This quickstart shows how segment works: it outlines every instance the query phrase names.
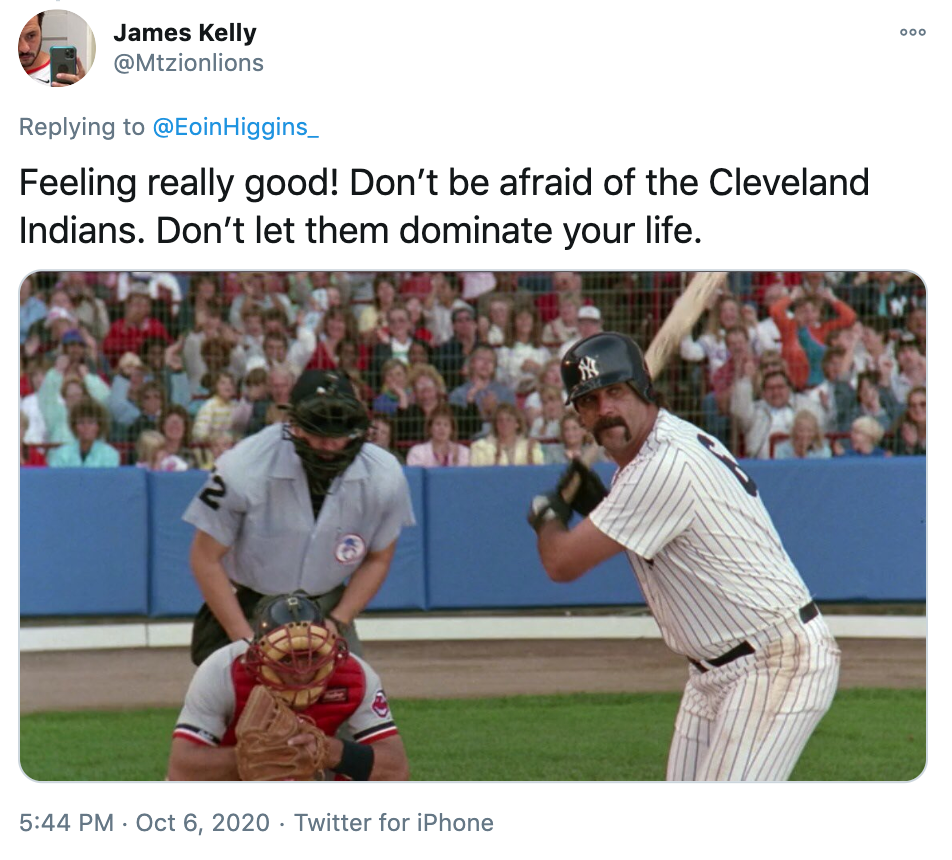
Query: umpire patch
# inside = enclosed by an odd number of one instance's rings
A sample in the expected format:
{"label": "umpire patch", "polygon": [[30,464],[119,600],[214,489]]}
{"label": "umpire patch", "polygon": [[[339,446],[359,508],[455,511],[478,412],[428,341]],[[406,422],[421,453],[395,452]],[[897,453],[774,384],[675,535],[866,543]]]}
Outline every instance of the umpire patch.
{"label": "umpire patch", "polygon": [[335,557],[338,562],[344,564],[351,564],[361,559],[366,554],[367,548],[365,541],[360,535],[351,533],[343,536],[338,543],[335,550]]}

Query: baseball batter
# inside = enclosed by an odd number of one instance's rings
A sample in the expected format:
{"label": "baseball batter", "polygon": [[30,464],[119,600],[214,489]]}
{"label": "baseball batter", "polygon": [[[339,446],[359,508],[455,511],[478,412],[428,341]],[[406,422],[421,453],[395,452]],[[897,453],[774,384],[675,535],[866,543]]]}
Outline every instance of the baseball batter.
{"label": "baseball batter", "polygon": [[352,623],[378,590],[388,573],[401,527],[414,524],[409,488],[397,458],[377,446],[364,444],[370,417],[344,375],[328,371],[306,371],[292,389],[288,423],[269,426],[223,455],[183,517],[197,529],[191,549],[192,570],[206,602],[197,616],[193,632],[192,657],[196,665],[223,645],[252,636],[248,620],[260,597],[300,591],[318,599],[330,625],[347,640],[353,652],[361,653]]}
{"label": "baseball batter", "polygon": [[[362,780],[409,779],[409,770],[405,752],[378,676],[366,662],[349,654],[327,626],[317,604],[298,593],[262,599],[253,618],[254,640],[227,644],[204,661],[194,675],[173,734],[168,774],[171,780],[321,779],[326,769],[343,778]],[[287,713],[289,722],[280,728],[271,712]],[[267,711],[255,718],[250,714],[262,697]],[[353,740],[336,739],[333,734],[343,726]]]}
{"label": "baseball batter", "polygon": [[[624,550],[667,645],[689,660],[689,676],[676,722],[667,768],[668,780],[782,780],[788,778],[804,746],[833,699],[839,672],[839,649],[780,540],[754,482],[717,440],[659,406],[640,348],[630,339],[617,333],[599,333],[580,342],[563,358],[563,383],[584,424],[619,467],[607,492],[596,475],[576,460],[570,465],[557,490],[534,498],[529,518],[538,535],[538,548],[544,568],[553,581],[571,582],[605,560]],[[567,526],[573,508],[585,518],[570,531]],[[580,487],[569,503],[561,494],[580,480]]]}

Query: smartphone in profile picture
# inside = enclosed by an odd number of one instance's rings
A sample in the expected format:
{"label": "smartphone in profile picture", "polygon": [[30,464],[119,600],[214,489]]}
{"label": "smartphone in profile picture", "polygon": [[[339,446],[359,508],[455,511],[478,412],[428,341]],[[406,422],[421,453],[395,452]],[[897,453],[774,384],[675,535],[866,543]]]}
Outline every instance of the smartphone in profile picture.
{"label": "smartphone in profile picture", "polygon": [[57,75],[61,73],[73,75],[77,75],[76,57],[77,55],[75,46],[70,45],[63,46],[51,46],[49,50],[50,56],[50,82],[69,83],[64,81],[58,81]]}

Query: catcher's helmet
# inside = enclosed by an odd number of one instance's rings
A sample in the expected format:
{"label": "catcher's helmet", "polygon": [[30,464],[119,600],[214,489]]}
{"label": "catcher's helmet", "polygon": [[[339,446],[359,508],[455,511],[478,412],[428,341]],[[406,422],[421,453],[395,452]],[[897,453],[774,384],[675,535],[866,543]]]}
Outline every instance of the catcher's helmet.
{"label": "catcher's helmet", "polygon": [[640,397],[651,404],[657,400],[642,350],[631,338],[615,332],[601,332],[579,341],[565,355],[560,366],[563,384],[567,392],[567,404],[574,404],[577,399],[591,391],[622,382],[627,382]]}
{"label": "catcher's helmet", "polygon": [[323,624],[324,616],[318,604],[302,592],[264,597],[256,604],[251,622],[255,642],[279,627],[289,624],[299,624],[308,623]]}
{"label": "catcher's helmet", "polygon": [[294,708],[306,707],[320,698],[339,660],[346,656],[346,644],[335,637],[325,625],[323,615],[318,605],[302,593],[263,597],[256,607],[251,624],[254,638],[245,655],[245,665],[254,677]]}

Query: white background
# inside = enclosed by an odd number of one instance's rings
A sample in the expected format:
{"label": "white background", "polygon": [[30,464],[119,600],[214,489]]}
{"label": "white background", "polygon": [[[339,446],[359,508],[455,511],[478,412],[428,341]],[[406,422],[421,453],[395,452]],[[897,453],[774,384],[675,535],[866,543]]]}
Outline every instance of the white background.
{"label": "white background", "polygon": [[[427,3],[75,2],[67,7],[83,16],[97,35],[97,61],[82,85],[54,92],[29,81],[9,56],[5,69],[3,237],[12,316],[19,279],[35,269],[154,269],[421,270],[575,269],[915,270],[928,284],[932,333],[944,334],[948,310],[947,12],[937,3],[656,3]],[[7,809],[0,832],[15,851],[128,852],[302,850],[293,812],[413,815],[420,811],[494,818],[492,834],[435,836],[356,834],[321,837],[318,852],[347,850],[465,856],[479,852],[666,855],[695,848],[716,859],[751,849],[781,857],[862,849],[875,856],[922,854],[930,834],[938,837],[939,791],[949,772],[947,692],[940,682],[949,654],[947,584],[941,572],[930,577],[930,726],[927,771],[914,783],[888,785],[680,786],[653,784],[352,785],[328,795],[317,788],[131,784],[35,784],[18,770],[16,709],[5,708]],[[18,246],[19,216],[53,219],[67,212],[89,221],[133,221],[146,238],[157,214],[212,221],[231,215],[401,222],[417,212],[429,220],[535,220],[638,221],[657,213],[692,223],[701,243],[644,246],[586,246],[565,253],[561,244],[491,247],[390,246],[220,245]],[[701,191],[694,198],[649,198],[641,178],[634,197],[548,198],[440,197],[298,199],[251,206],[233,190],[229,203],[145,197],[144,173],[192,173],[203,167],[239,173],[316,173],[322,166],[413,173],[425,166],[446,175],[450,166],[491,179],[530,166],[540,174],[592,168],[595,176],[657,167],[698,176]],[[870,196],[861,198],[713,197],[705,177],[722,165],[753,174],[870,172]],[[320,140],[155,139],[150,127],[158,116],[304,120]],[[139,172],[139,198],[132,205],[101,198],[18,196],[21,165],[51,172]],[[111,66],[116,53],[152,50],[168,55],[262,57],[263,73],[116,74]],[[139,138],[48,140],[19,136],[19,117],[41,120],[139,120],[148,130]],[[108,835],[18,832],[21,813],[114,813],[118,832]],[[273,824],[267,836],[208,834],[212,813],[267,811]],[[202,816],[206,835],[138,833],[133,822],[138,813]],[[193,41],[160,45],[116,43],[119,25],[192,28]],[[257,26],[252,47],[198,42],[198,23]],[[933,427],[945,426],[946,345],[933,337]],[[38,9],[16,0],[0,11],[10,39]],[[946,452],[936,443],[930,455],[930,475],[945,468]],[[926,37],[900,37],[901,27],[925,27]],[[14,629],[16,605],[10,600],[6,619]],[[886,497],[856,503],[889,505]]]}

